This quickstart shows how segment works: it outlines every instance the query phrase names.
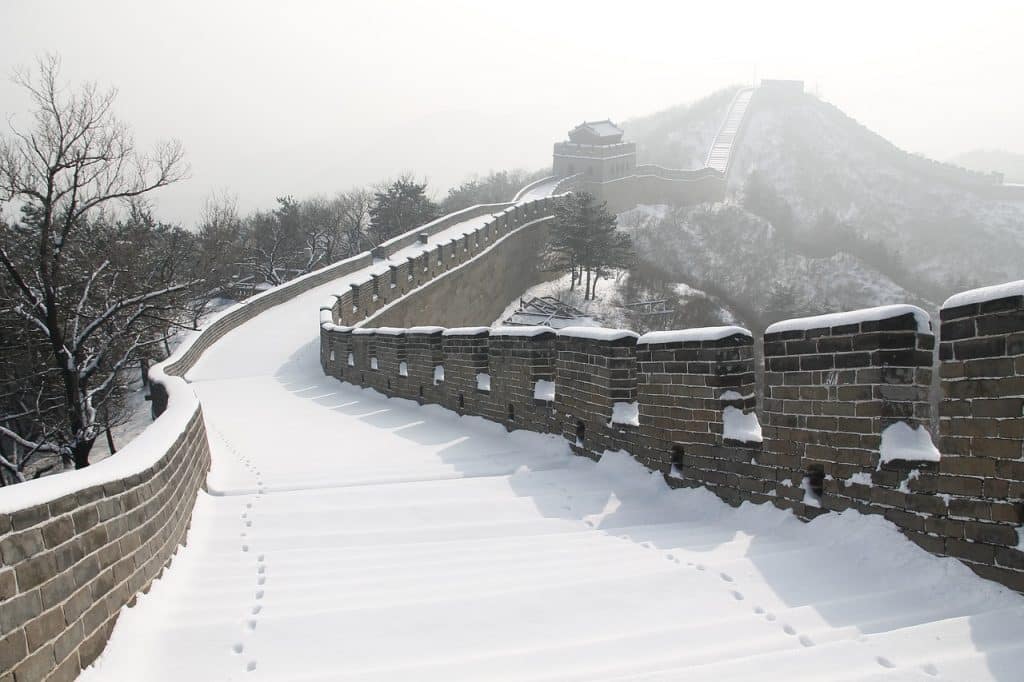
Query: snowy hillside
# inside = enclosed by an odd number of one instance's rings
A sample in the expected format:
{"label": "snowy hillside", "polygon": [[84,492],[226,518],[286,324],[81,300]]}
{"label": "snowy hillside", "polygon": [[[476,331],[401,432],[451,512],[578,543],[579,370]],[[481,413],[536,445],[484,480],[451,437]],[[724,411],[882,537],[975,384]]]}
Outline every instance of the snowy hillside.
{"label": "snowy hillside", "polygon": [[851,255],[841,252],[821,257],[810,257],[795,251],[790,243],[766,220],[733,203],[678,208],[641,206],[620,215],[620,227],[632,234],[638,256],[693,286],[717,293],[736,308],[741,322],[756,327],[785,317],[901,302],[917,303],[928,307],[929,303]]}
{"label": "snowy hillside", "polygon": [[969,191],[970,173],[905,153],[827,103],[807,95],[783,101],[761,98],[751,110],[730,178],[730,195],[742,201],[753,176],[774,192],[792,212],[794,234],[806,241],[815,239],[815,229],[822,219],[840,224],[863,238],[883,245],[899,258],[899,267],[885,272],[891,277],[912,282],[916,293],[936,301],[967,285],[1017,279],[1024,276],[1024,202],[1003,202],[986,199]]}

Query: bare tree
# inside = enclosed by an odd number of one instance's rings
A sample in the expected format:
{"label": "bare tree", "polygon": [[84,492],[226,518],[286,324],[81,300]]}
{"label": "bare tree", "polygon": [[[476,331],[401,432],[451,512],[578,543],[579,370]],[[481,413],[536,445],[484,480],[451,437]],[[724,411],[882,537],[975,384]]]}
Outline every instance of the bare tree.
{"label": "bare tree", "polygon": [[[237,196],[226,191],[211,193],[204,202],[197,231],[199,258],[199,271],[205,273],[207,296],[201,303],[205,305],[209,299],[219,295],[224,295],[247,274],[243,270],[245,257],[242,244],[243,234],[242,223],[237,210]],[[193,321],[198,325],[198,318]]]}
{"label": "bare tree", "polygon": [[33,123],[26,131],[12,126],[10,134],[0,138],[0,199],[22,204],[22,224],[4,227],[0,244],[0,262],[8,280],[6,308],[25,321],[27,338],[44,340],[50,368],[62,390],[63,429],[56,433],[37,428],[33,438],[18,433],[12,414],[0,414],[0,435],[28,450],[55,450],[77,467],[87,466],[89,452],[99,432],[97,401],[117,394],[118,376],[141,350],[162,340],[153,330],[174,323],[180,296],[196,283],[182,280],[172,254],[143,254],[137,245],[107,244],[107,258],[94,243],[116,233],[109,225],[103,210],[115,202],[135,199],[181,179],[187,173],[180,142],[159,144],[150,155],[137,151],[129,128],[111,113],[116,91],[101,91],[92,83],[70,92],[59,83],[60,58],[49,56],[39,60],[35,71],[18,71],[14,80],[29,94],[33,107]]}
{"label": "bare tree", "polygon": [[371,210],[374,200],[373,192],[360,188],[355,188],[338,195],[334,202],[337,206],[340,230],[344,238],[343,257],[351,257],[371,248],[376,245],[369,237],[369,231],[371,216]]}

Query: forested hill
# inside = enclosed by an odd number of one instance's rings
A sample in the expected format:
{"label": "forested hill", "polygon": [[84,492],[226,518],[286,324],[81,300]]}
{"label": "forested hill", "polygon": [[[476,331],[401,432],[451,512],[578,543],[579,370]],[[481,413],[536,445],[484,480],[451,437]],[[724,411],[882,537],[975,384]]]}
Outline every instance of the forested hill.
{"label": "forested hill", "polygon": [[[636,233],[639,255],[684,281],[719,292],[749,310],[747,322],[753,326],[785,316],[905,301],[933,307],[949,294],[971,286],[1024,278],[1024,202],[993,201],[971,190],[972,185],[986,180],[978,174],[906,153],[833,106],[810,95],[787,99],[759,98],[749,111],[746,128],[736,152],[725,204],[696,206],[669,211],[635,211],[621,222]],[[727,89],[685,109],[667,111],[641,120],[636,133],[627,125],[627,135],[639,142],[649,161],[671,166],[693,166],[696,156],[682,140],[700,138],[719,123],[733,91]],[[697,132],[681,134],[668,124],[674,120],[692,127]]]}

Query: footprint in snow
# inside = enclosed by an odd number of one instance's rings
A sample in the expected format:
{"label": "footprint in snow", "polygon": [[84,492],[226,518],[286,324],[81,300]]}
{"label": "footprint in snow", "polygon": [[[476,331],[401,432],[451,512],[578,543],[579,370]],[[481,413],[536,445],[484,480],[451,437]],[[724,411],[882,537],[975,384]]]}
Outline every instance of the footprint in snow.
{"label": "footprint in snow", "polygon": [[800,643],[805,647],[810,647],[814,646],[814,642],[809,637],[805,635],[801,635],[799,638]]}
{"label": "footprint in snow", "polygon": [[753,612],[758,615],[762,615],[766,613],[763,607],[759,606],[756,606],[753,608]]}
{"label": "footprint in snow", "polygon": [[237,642],[232,646],[232,650],[234,653],[239,655],[243,653],[244,646],[241,642]]}
{"label": "footprint in snow", "polygon": [[246,672],[251,672],[255,671],[256,667],[256,661],[252,660],[254,661],[249,661],[246,667]]}
{"label": "footprint in snow", "polygon": [[879,656],[875,659],[877,664],[883,667],[888,668],[895,668],[896,666],[892,661],[887,658],[882,656]]}
{"label": "footprint in snow", "polygon": [[930,663],[926,663],[921,666],[923,672],[930,676],[938,676],[938,670],[936,666]]}
{"label": "footprint in snow", "polygon": [[731,596],[738,601],[742,601],[745,598],[743,594],[738,591],[734,590],[730,591]]}
{"label": "footprint in snow", "polygon": [[796,630],[791,625],[787,624],[786,623],[783,627],[784,632],[788,635],[792,636],[796,635]]}
{"label": "footprint in snow", "polygon": [[728,574],[723,572],[724,573],[720,573],[720,576],[723,581],[729,582],[733,582],[733,578],[729,575]]}

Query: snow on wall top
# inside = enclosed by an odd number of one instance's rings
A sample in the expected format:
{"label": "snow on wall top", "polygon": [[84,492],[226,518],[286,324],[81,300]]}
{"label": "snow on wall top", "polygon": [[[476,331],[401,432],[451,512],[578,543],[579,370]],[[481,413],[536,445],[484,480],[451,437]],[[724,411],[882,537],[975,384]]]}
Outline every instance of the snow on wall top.
{"label": "snow on wall top", "polygon": [[490,331],[490,327],[480,326],[475,327],[462,327],[450,328],[443,331],[443,336],[476,336]]}
{"label": "snow on wall top", "polygon": [[909,313],[915,316],[918,333],[927,333],[931,331],[930,316],[922,309],[916,306],[904,304],[882,306],[852,311],[786,320],[772,324],[765,330],[765,334],[833,327],[871,321],[877,321],[901,316]]}
{"label": "snow on wall top", "polygon": [[711,327],[664,331],[649,332],[638,337],[637,344],[662,344],[684,342],[711,341],[720,340],[737,334],[752,337],[751,331],[737,326],[718,326]]}
{"label": "snow on wall top", "polygon": [[952,308],[1014,296],[1024,295],[1024,280],[1020,280],[1002,284],[974,289],[956,294],[948,298],[942,305],[942,309]]}
{"label": "snow on wall top", "polygon": [[444,331],[444,327],[438,326],[415,326],[411,327],[406,330],[410,333],[414,333],[431,334],[442,332]]}
{"label": "snow on wall top", "polygon": [[627,338],[632,338],[636,339],[640,336],[633,331],[620,329],[613,329],[598,327],[592,327],[572,326],[557,330],[557,335],[561,337],[567,337],[597,340],[605,340],[609,341]]}
{"label": "snow on wall top", "polygon": [[386,335],[395,336],[402,335],[406,333],[406,328],[389,327],[385,326],[376,328],[376,333],[379,335]]}
{"label": "snow on wall top", "polygon": [[543,334],[556,332],[553,328],[545,326],[499,326],[491,328],[490,336],[521,337],[534,337]]}

